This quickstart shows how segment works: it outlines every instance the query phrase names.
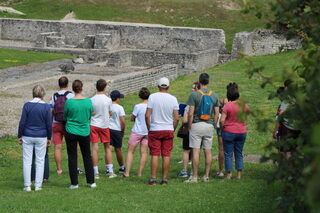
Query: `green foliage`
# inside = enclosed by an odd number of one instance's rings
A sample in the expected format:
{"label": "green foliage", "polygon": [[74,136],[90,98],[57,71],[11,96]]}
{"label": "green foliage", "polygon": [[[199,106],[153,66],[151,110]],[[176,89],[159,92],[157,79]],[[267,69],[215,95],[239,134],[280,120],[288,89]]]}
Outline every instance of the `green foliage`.
{"label": "green foliage", "polygon": [[[279,144],[285,147],[294,147],[292,155],[289,159],[285,159],[282,154],[273,152],[268,159],[271,159],[278,164],[278,168],[274,176],[274,180],[282,179],[283,185],[283,194],[279,199],[278,211],[283,212],[317,212],[320,205],[320,180],[319,176],[320,166],[320,150],[319,135],[320,129],[319,125],[320,119],[320,101],[319,97],[320,91],[320,49],[318,45],[320,44],[320,18],[319,14],[320,10],[320,1],[316,0],[302,1],[298,0],[288,1],[278,0],[271,5],[274,16],[270,19],[270,24],[277,29],[285,32],[289,38],[298,37],[304,41],[304,48],[296,57],[301,62],[290,69],[283,70],[280,77],[281,82],[288,80],[292,82],[287,91],[278,97],[273,91],[269,96],[271,98],[278,98],[285,101],[290,104],[290,108],[286,109],[284,116],[296,126],[294,127],[302,131],[298,138],[285,140]],[[262,79],[261,87],[263,88],[267,85],[272,85],[276,89],[279,84],[279,80],[274,77],[265,76],[263,67],[256,66],[250,60],[246,64],[250,66],[248,73],[250,78],[257,75]],[[271,149],[277,145],[274,141],[267,146]],[[267,123],[267,120],[258,119],[258,123]],[[259,13],[258,16],[268,16],[267,14]],[[259,118],[259,112],[255,114]]]}

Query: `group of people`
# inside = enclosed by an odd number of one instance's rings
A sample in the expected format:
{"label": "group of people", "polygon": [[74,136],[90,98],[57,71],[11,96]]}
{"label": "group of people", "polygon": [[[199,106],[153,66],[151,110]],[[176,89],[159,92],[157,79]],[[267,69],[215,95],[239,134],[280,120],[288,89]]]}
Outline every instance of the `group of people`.
{"label": "group of people", "polygon": [[[117,176],[112,164],[112,149],[114,149],[119,166],[119,171],[125,179],[129,177],[132,166],[134,152],[140,144],[140,161],[137,176],[141,176],[147,161],[148,149],[151,156],[151,177],[146,184],[153,185],[157,183],[157,174],[160,155],[162,159],[162,173],[161,184],[168,184],[168,177],[170,165],[170,157],[173,146],[174,132],[179,124],[179,105],[177,99],[169,93],[170,82],[168,78],[163,77],[158,80],[158,92],[151,94],[147,88],[141,88],[139,92],[140,103],[135,105],[130,118],[134,123],[128,143],[126,162],[124,163],[122,152],[122,142],[126,125],[124,108],[119,104],[124,95],[116,89],[110,93],[110,99],[106,94],[107,83],[103,78],[96,82],[96,94],[90,98],[82,96],[83,84],[79,79],[72,82],[72,92],[68,90],[68,77],[62,77],[58,80],[59,90],[52,96],[49,105],[44,102],[45,91],[43,87],[38,85],[33,88],[33,99],[24,104],[19,125],[18,140],[23,147],[23,159],[24,191],[31,191],[31,170],[33,158],[35,162],[35,190],[41,190],[44,176],[45,157],[52,138],[54,145],[54,153],[58,176],[62,174],[61,153],[63,137],[65,137],[68,157],[68,164],[71,183],[70,189],[78,189],[78,143],[80,148],[83,159],[87,184],[92,188],[97,187],[94,179],[99,179],[98,157],[99,141],[104,144],[106,175],[112,178]],[[237,83],[230,83],[227,87],[227,99],[219,100],[217,94],[208,88],[209,76],[206,72],[199,75],[199,81],[193,85],[193,91],[190,95],[181,115],[184,117],[183,121],[187,134],[183,137],[184,161],[188,162],[190,152],[192,161],[192,171],[189,178],[184,182],[191,183],[198,182],[198,173],[200,149],[204,149],[205,159],[205,175],[200,180],[207,182],[210,174],[212,159],[212,144],[214,129],[216,128],[219,140],[219,169],[217,176],[223,176],[223,163],[225,166],[226,178],[231,180],[233,168],[232,164],[234,155],[238,179],[240,179],[243,168],[243,157],[242,152],[246,137],[246,125],[244,121],[238,121],[238,111],[247,112],[249,108],[246,104],[242,106],[238,102],[240,95]],[[187,178],[186,163],[179,176]]]}

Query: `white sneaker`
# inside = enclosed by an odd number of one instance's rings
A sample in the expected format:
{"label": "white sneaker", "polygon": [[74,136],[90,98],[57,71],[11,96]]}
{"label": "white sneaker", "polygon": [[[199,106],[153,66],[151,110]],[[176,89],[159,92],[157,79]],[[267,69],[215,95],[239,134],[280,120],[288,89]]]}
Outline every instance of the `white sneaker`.
{"label": "white sneaker", "polygon": [[193,178],[191,175],[189,179],[184,181],[184,183],[198,183],[198,182],[197,178]]}
{"label": "white sneaker", "polygon": [[36,185],[35,190],[36,191],[41,191],[42,189],[42,187],[37,187]]}
{"label": "white sneaker", "polygon": [[69,189],[78,189],[80,187],[77,185],[71,185],[70,184]]}
{"label": "white sneaker", "polygon": [[90,188],[96,188],[97,187],[96,183],[91,183],[93,184],[89,184]]}
{"label": "white sneaker", "polygon": [[118,176],[114,173],[109,173],[108,177],[109,175],[109,178],[114,178]]}
{"label": "white sneaker", "polygon": [[27,192],[31,191],[31,187],[29,186],[27,186],[23,188],[23,191],[29,191]]}
{"label": "white sneaker", "polygon": [[97,179],[101,178],[100,177],[99,174],[95,174],[94,178]]}
{"label": "white sneaker", "polygon": [[205,176],[201,178],[201,181],[204,182],[209,182],[209,177],[205,177]]}

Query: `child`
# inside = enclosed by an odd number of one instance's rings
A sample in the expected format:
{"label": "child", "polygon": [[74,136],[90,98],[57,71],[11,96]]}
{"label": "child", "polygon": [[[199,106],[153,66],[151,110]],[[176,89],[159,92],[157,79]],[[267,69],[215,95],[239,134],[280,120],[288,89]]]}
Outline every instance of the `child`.
{"label": "child", "polygon": [[[179,177],[188,177],[187,169],[189,160],[191,155],[192,148],[189,145],[189,134],[184,137],[183,138],[183,147],[182,145],[183,151],[183,168],[180,172],[178,176]],[[185,125],[187,128],[188,122],[188,118],[189,106],[186,106],[184,110],[183,117],[183,124],[181,125]],[[199,90],[200,86],[198,82],[194,82],[192,86],[192,91],[196,91]],[[190,176],[192,176],[192,172],[190,172]]]}
{"label": "child", "polygon": [[133,155],[136,148],[139,143],[140,145],[140,163],[139,168],[137,174],[137,176],[141,176],[147,160],[148,137],[148,130],[146,126],[145,117],[146,110],[147,108],[147,104],[150,93],[148,89],[144,87],[139,91],[139,97],[140,97],[142,101],[141,103],[134,106],[134,108],[133,112],[131,116],[131,121],[135,121],[128,143],[128,149],[126,161],[126,170],[124,174],[123,173],[123,177],[129,177],[133,159]]}
{"label": "child", "polygon": [[[119,170],[120,174],[125,172],[125,168],[123,162],[122,149],[121,151],[122,145],[122,140],[124,135],[125,127],[125,112],[122,106],[119,105],[120,99],[124,98],[124,95],[119,92],[118,90],[113,90],[110,94],[112,101],[111,109],[112,115],[110,118],[109,128],[110,132],[110,140],[111,138],[110,145],[112,145],[115,149],[116,155],[119,166]],[[113,169],[111,164],[107,171],[107,175],[110,174],[114,174]]]}

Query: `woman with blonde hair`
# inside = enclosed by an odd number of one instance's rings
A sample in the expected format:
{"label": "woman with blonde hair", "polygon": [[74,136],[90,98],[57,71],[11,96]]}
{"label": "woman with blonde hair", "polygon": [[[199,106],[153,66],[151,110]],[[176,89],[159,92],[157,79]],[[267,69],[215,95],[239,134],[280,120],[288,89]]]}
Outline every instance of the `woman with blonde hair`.
{"label": "woman with blonde hair", "polygon": [[24,191],[31,191],[31,169],[33,152],[35,152],[36,175],[35,180],[35,191],[38,191],[42,189],[42,185],[44,172],[44,166],[46,150],[46,147],[50,145],[50,143],[52,132],[51,114],[50,105],[45,103],[43,99],[45,95],[45,91],[43,87],[37,84],[32,90],[33,96],[32,100],[24,104],[21,117],[19,124],[18,137],[18,141],[23,147],[23,164],[24,186]]}

